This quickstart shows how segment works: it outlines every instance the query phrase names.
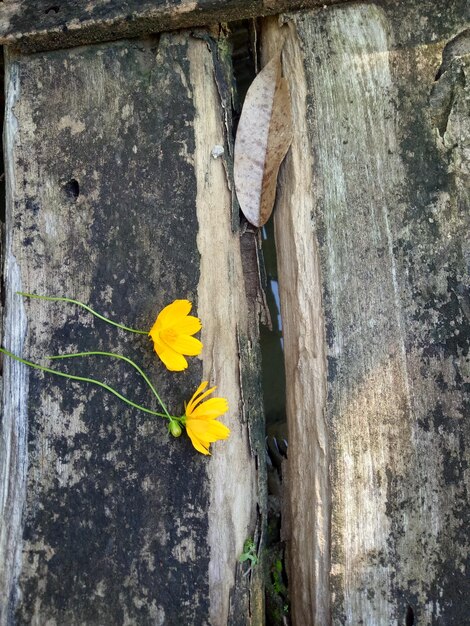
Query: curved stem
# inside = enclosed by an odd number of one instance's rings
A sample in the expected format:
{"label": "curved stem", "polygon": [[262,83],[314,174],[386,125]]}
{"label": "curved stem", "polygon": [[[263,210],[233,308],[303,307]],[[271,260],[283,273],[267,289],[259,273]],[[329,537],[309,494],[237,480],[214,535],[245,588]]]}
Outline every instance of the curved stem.
{"label": "curved stem", "polygon": [[78,376],[69,374],[48,368],[29,361],[17,356],[3,348],[0,348],[0,352],[8,356],[13,359],[36,369],[60,376],[68,379],[91,383],[99,386],[110,392],[129,405],[150,414],[165,418],[167,418],[166,414],[159,413],[135,403],[125,397],[112,387],[95,379]]}
{"label": "curved stem", "polygon": [[119,354],[100,351],[92,351],[88,352],[84,352],[44,357],[52,360],[68,358],[74,357],[91,356],[95,355],[112,357],[126,361],[128,363],[138,371],[145,381],[157,399],[168,419],[173,419],[170,415],[165,405],[149,379],[143,370],[132,360],[124,356]]}
{"label": "curved stem", "polygon": [[132,332],[138,334],[148,335],[148,331],[144,331],[128,327],[119,323],[113,321],[103,316],[97,312],[87,305],[79,301],[72,299],[64,297],[42,296],[43,295],[25,293],[23,292],[16,292],[17,294],[27,298],[47,300],[48,301],[58,301],[71,303],[79,306],[85,309],[98,318],[112,325],[127,331]]}

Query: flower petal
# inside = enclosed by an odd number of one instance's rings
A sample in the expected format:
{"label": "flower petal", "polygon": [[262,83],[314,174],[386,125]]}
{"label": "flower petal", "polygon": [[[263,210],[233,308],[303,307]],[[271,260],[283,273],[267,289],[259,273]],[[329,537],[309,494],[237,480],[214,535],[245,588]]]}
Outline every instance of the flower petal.
{"label": "flower petal", "polygon": [[180,320],[178,320],[172,324],[172,328],[177,332],[181,334],[192,335],[200,331],[202,327],[200,319],[194,316],[187,316]]}
{"label": "flower petal", "polygon": [[196,316],[188,316],[193,304],[187,300],[176,300],[164,308],[159,314],[149,333],[154,343],[155,350],[168,369],[175,371],[180,371],[187,368],[188,364],[184,356],[196,356],[200,354],[203,346],[200,340],[191,336],[201,330],[201,322]]}
{"label": "flower petal", "polygon": [[227,426],[215,420],[211,421],[201,420],[195,419],[197,420],[188,420],[186,427],[189,432],[203,444],[207,444],[212,443],[218,440],[225,439],[229,436],[230,430]]}
{"label": "flower petal", "polygon": [[218,421],[214,420],[209,422],[211,436],[218,438],[215,440],[224,440],[228,438],[231,432],[229,428],[224,424]]}
{"label": "flower petal", "polygon": [[210,454],[209,451],[210,444],[220,439],[226,439],[230,433],[230,429],[226,426],[215,419],[228,410],[228,401],[224,398],[211,398],[203,402],[201,401],[216,390],[216,386],[207,390],[208,382],[204,381],[199,386],[185,407],[185,418],[184,423],[188,434],[194,447],[200,452],[204,454]]}
{"label": "flower petal", "polygon": [[160,331],[160,339],[172,349],[181,354],[191,356],[195,356],[199,355],[202,349],[203,345],[200,340],[197,339],[188,335],[182,335],[175,332],[174,329],[164,329]]}
{"label": "flower petal", "polygon": [[193,395],[191,399],[188,404],[188,405],[192,403],[196,396],[203,392],[206,388],[208,385],[208,381],[203,381],[198,387],[196,391]]}
{"label": "flower petal", "polygon": [[152,327],[149,332],[149,335],[154,342],[154,343],[158,341],[159,341],[159,337],[160,333],[157,327],[157,326],[156,322]]}
{"label": "flower petal", "polygon": [[166,367],[171,371],[182,371],[188,367],[188,363],[185,357],[157,339],[154,339],[154,347],[155,351]]}
{"label": "flower petal", "polygon": [[226,399],[217,397],[207,400],[195,408],[193,410],[189,418],[196,419],[201,419],[212,420],[218,417],[227,412],[229,407]]}
{"label": "flower petal", "polygon": [[204,447],[197,437],[192,434],[190,430],[187,430],[188,436],[190,437],[192,444],[196,450],[206,455],[210,455],[209,448],[209,444],[207,444],[207,447]]}
{"label": "flower petal", "polygon": [[[197,397],[199,389],[203,386],[201,385],[196,392],[192,397],[186,408],[185,414],[189,417],[192,415],[197,405],[206,397],[212,393],[217,387],[215,386],[207,390],[203,393],[200,393],[199,397]],[[208,383],[206,382],[203,388],[205,388]]]}
{"label": "flower petal", "polygon": [[192,307],[192,303],[187,300],[175,300],[170,304],[163,308],[157,317],[155,324],[158,328],[158,329],[170,327],[188,315]]}
{"label": "flower petal", "polygon": [[184,356],[170,349],[169,349],[159,355],[162,361],[169,371],[182,371],[188,368],[188,363]]}

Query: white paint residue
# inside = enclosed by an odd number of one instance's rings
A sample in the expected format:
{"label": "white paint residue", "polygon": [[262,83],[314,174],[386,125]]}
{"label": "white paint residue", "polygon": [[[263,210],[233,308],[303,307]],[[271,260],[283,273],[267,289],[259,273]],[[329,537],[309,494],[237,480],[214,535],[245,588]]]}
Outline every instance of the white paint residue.
{"label": "white paint residue", "polygon": [[211,153],[211,155],[215,160],[224,154],[224,147],[221,145],[216,145],[212,148]]}

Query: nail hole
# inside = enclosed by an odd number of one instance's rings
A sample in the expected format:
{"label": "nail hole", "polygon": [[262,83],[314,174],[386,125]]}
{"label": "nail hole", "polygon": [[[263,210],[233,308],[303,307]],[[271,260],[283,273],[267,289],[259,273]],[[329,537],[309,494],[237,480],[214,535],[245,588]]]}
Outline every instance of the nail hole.
{"label": "nail hole", "polygon": [[414,626],[415,621],[414,618],[414,612],[411,606],[408,605],[406,615],[405,622],[405,626]]}
{"label": "nail hole", "polygon": [[48,8],[44,11],[46,15],[47,14],[52,13],[52,12],[56,14],[60,11],[60,7],[56,5]]}
{"label": "nail hole", "polygon": [[78,197],[80,192],[78,180],[74,179],[69,180],[64,186],[64,190],[66,195],[68,199],[76,200]]}

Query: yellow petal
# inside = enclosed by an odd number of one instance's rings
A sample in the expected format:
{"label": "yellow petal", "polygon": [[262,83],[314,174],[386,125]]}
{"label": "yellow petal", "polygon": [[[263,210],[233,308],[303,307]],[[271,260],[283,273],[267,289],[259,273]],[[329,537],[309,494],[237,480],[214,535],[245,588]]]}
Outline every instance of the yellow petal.
{"label": "yellow petal", "polygon": [[194,398],[202,392],[208,385],[208,381],[203,381],[199,386],[196,391],[193,395],[190,401],[190,404],[194,399]]}
{"label": "yellow petal", "polygon": [[204,446],[202,442],[192,433],[190,429],[187,429],[187,433],[195,449],[203,454],[208,455],[210,455],[209,448],[210,443],[205,445],[207,446]]}
{"label": "yellow petal", "polygon": [[198,406],[191,412],[191,417],[195,419],[204,419],[211,420],[216,418],[228,411],[228,401],[224,398],[211,398]]}
{"label": "yellow petal", "polygon": [[205,385],[203,382],[204,387],[200,386],[196,392],[192,397],[186,408],[186,415],[189,416],[193,413],[197,405],[206,397],[212,393],[217,387],[215,386],[206,391],[202,393],[197,397],[198,393],[201,388],[204,389],[208,384],[206,381]]}
{"label": "yellow petal", "polygon": [[172,349],[181,354],[192,356],[197,356],[201,351],[203,346],[201,342],[197,339],[188,335],[182,335],[175,332],[173,328],[168,329],[164,329],[160,331],[160,339]]}
{"label": "yellow petal", "polygon": [[192,303],[187,300],[175,300],[175,301],[163,308],[159,314],[155,323],[158,329],[169,327],[181,320],[188,315],[192,307]]}
{"label": "yellow petal", "polygon": [[214,437],[214,441],[217,440],[223,440],[228,438],[231,432],[229,428],[224,424],[218,421],[214,420],[207,423],[210,428],[210,433],[211,437]]}
{"label": "yellow petal", "polygon": [[221,439],[226,439],[230,433],[230,429],[223,424],[215,420],[211,421],[201,420],[196,419],[194,420],[188,420],[186,426],[188,433],[191,432],[193,436],[197,438],[203,445],[211,443]]}
{"label": "yellow petal", "polygon": [[187,316],[182,319],[175,322],[172,326],[173,329],[180,334],[193,335],[201,330],[202,326],[200,319],[196,317],[192,316]]}
{"label": "yellow petal", "polygon": [[149,335],[154,342],[158,341],[160,332],[158,328],[157,329],[157,324],[155,321],[155,323],[152,327],[149,332]]}
{"label": "yellow petal", "polygon": [[160,333],[156,331],[152,330],[149,334],[153,342],[155,352],[159,355],[162,351],[166,349],[168,347],[163,343],[161,342],[160,337]]}
{"label": "yellow petal", "polygon": [[171,371],[182,371],[188,367],[188,363],[184,356],[169,347],[161,342],[157,339],[158,340],[154,340],[154,347],[155,351],[166,367]]}
{"label": "yellow petal", "polygon": [[192,396],[190,400],[187,404],[185,402],[185,411],[188,416],[188,411],[191,412],[198,401],[197,396],[201,394],[206,388],[208,384],[208,381],[203,381],[199,386],[196,391]]}
{"label": "yellow petal", "polygon": [[160,355],[162,361],[169,371],[183,371],[188,367],[188,363],[184,356],[177,353],[169,349]]}

